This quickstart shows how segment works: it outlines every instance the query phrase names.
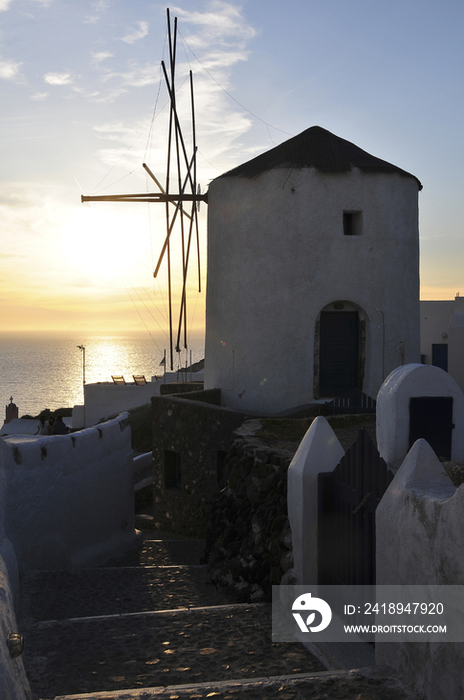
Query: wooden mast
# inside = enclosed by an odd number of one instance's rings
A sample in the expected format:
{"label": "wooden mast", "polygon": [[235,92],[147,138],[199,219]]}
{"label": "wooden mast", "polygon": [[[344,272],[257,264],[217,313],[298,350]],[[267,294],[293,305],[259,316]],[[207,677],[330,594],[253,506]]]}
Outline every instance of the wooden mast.
{"label": "wooden mast", "polygon": [[[173,344],[171,238],[176,222],[180,225],[182,257],[182,289],[175,350],[180,353],[181,336],[183,336],[183,345],[187,350],[187,280],[192,238],[196,237],[198,264],[198,291],[201,292],[198,210],[200,201],[207,202],[207,194],[202,195],[197,184],[195,117],[193,83],[193,76],[190,70],[190,83],[192,134],[192,154],[188,155],[176,106],[175,72],[177,47],[177,18],[174,19],[174,25],[172,31],[169,8],[167,11],[169,66],[169,75],[163,60],[161,64],[170,100],[166,171],[166,179],[164,188],[145,162],[143,167],[159,189],[159,192],[139,194],[103,195],[81,196],[81,202],[144,202],[165,204],[166,236],[153,275],[156,279],[163,260],[166,255],[168,284],[168,301],[170,357],[170,366],[173,371]],[[170,193],[170,181],[173,169],[177,171],[172,177],[177,177],[177,193]],[[184,207],[190,203],[191,207],[190,214]],[[188,226],[184,227],[184,216],[189,222]],[[174,212],[169,208],[174,205]]]}

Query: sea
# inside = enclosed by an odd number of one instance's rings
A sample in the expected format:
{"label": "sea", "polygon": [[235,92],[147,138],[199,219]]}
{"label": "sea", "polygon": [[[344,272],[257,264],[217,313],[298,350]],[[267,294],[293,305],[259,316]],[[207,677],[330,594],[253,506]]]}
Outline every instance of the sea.
{"label": "sea", "polygon": [[[21,417],[25,415],[36,416],[45,408],[53,409],[72,407],[83,402],[84,364],[84,352],[79,346],[85,347],[85,383],[112,382],[112,375],[124,375],[126,382],[133,381],[132,375],[144,375],[148,382],[153,375],[161,376],[165,369],[170,372],[170,359],[169,342],[165,336],[158,337],[147,332],[87,332],[77,331],[55,332],[0,332],[0,399],[6,407],[13,400]],[[188,349],[178,353],[174,352],[173,366],[175,371],[204,358],[204,334],[199,332],[190,336]],[[5,417],[0,404],[0,427]],[[165,352],[167,357],[165,366],[163,362]]]}

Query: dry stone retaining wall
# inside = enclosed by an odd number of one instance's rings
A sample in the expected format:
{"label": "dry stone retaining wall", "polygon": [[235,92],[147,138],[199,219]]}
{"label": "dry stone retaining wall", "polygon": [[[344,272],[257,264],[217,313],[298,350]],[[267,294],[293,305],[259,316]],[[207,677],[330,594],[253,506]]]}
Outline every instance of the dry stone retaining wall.
{"label": "dry stone retaining wall", "polygon": [[234,440],[225,462],[228,483],[212,501],[211,519],[206,532],[206,556],[212,571],[212,578],[215,583],[235,588],[237,600],[253,602],[270,599],[272,585],[292,582],[293,560],[291,534],[287,511],[287,471],[293,455],[290,451],[268,446],[255,437],[262,424],[257,420],[251,420],[244,423],[234,434]]}
{"label": "dry stone retaining wall", "polygon": [[[220,392],[213,390],[206,392],[193,392],[184,396],[156,396],[152,398],[153,470],[153,497],[155,525],[157,529],[181,535],[203,537],[209,516],[209,501],[217,492],[222,479],[222,459],[230,449],[234,429],[243,424],[245,414],[211,403],[220,400]],[[177,459],[175,470],[170,465],[170,460]],[[177,479],[170,482],[174,472]]]}

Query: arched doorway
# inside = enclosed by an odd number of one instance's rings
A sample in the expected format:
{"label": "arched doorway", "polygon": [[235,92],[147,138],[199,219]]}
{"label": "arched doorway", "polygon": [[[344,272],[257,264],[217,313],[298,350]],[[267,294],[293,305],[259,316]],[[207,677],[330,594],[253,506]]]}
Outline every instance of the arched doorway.
{"label": "arched doorway", "polygon": [[338,396],[356,388],[362,390],[363,359],[364,353],[364,332],[365,324],[363,316],[355,305],[348,302],[336,302],[329,305],[322,310],[318,321],[319,331],[316,335],[319,342],[319,347],[315,355],[318,359],[318,392],[319,397]]}

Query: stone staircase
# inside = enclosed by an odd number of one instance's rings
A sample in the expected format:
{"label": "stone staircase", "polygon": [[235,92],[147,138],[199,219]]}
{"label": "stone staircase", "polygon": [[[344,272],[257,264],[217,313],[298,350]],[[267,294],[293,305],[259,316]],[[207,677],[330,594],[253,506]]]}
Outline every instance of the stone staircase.
{"label": "stone staircase", "polygon": [[129,700],[182,699],[277,698],[281,700],[355,698],[359,700],[401,700],[409,696],[397,683],[376,670],[327,672],[321,663],[300,644],[273,644],[271,640],[271,613],[269,604],[235,604],[209,582],[207,569],[199,564],[204,542],[188,540],[157,540],[146,538],[141,550],[110,566],[73,572],[59,571],[31,572],[21,581],[19,627],[25,639],[24,661],[34,700]]}

